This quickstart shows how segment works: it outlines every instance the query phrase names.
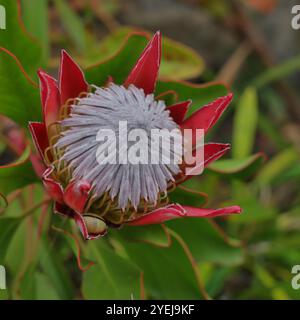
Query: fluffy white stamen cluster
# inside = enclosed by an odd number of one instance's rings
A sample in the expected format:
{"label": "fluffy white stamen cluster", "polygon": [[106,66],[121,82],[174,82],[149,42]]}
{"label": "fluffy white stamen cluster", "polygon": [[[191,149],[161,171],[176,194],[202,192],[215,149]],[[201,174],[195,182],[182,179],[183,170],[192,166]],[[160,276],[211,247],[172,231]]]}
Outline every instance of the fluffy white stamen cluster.
{"label": "fluffy white stamen cluster", "polygon": [[128,133],[133,129],[144,129],[147,133],[148,141],[150,145],[151,129],[162,129],[173,130],[179,128],[170,116],[163,101],[156,101],[153,94],[145,95],[143,90],[132,85],[127,88],[113,84],[106,88],[100,88],[93,85],[94,90],[87,97],[81,98],[72,107],[69,117],[60,122],[64,132],[56,144],[57,148],[64,148],[64,154],[61,160],[65,161],[72,169],[74,179],[85,179],[93,185],[93,194],[99,197],[108,191],[111,198],[118,197],[118,208],[125,209],[129,201],[136,209],[142,198],[152,204],[156,204],[160,192],[166,192],[169,182],[174,180],[174,176],[180,172],[179,164],[173,163],[167,164],[159,162],[158,164],[99,164],[96,160],[96,155],[100,142],[95,139],[100,129],[112,129],[118,135],[119,121],[127,121]]}

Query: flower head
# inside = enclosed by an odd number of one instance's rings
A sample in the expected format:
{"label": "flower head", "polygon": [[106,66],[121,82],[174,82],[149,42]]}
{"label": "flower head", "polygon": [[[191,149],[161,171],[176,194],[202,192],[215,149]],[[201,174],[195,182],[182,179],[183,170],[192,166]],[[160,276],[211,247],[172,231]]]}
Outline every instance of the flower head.
{"label": "flower head", "polygon": [[[100,87],[95,84],[88,84],[81,69],[66,52],[62,51],[61,64],[58,82],[43,71],[39,71],[41,99],[43,108],[43,123],[32,122],[29,125],[34,141],[46,167],[43,176],[44,187],[55,201],[55,211],[75,219],[86,239],[93,239],[105,234],[109,226],[140,225],[159,223],[172,219],[183,217],[211,217],[223,214],[240,213],[240,208],[236,206],[215,210],[170,204],[168,195],[176,186],[191,177],[184,172],[185,164],[176,162],[166,163],[161,162],[157,163],[99,163],[96,159],[105,157],[111,159],[115,156],[120,156],[122,148],[127,150],[124,145],[124,134],[120,126],[120,122],[126,122],[128,132],[144,129],[144,139],[142,149],[150,146],[152,139],[151,133],[153,129],[175,131],[178,137],[184,129],[201,129],[205,132],[211,128],[221,115],[232,99],[232,94],[222,97],[203,107],[185,119],[186,113],[191,101],[184,101],[169,107],[164,101],[155,99],[154,92],[161,59],[161,34],[157,32],[147,46],[123,84],[116,84],[111,81],[104,87]],[[203,167],[220,157],[229,149],[229,145],[212,143],[204,145]],[[110,130],[120,137],[116,142],[119,148],[112,148],[108,155],[103,147],[105,143],[101,135],[105,130]],[[157,148],[162,154],[166,151],[162,145]],[[153,150],[149,147],[145,155],[149,156]],[[175,157],[177,152],[175,147],[170,154]]]}

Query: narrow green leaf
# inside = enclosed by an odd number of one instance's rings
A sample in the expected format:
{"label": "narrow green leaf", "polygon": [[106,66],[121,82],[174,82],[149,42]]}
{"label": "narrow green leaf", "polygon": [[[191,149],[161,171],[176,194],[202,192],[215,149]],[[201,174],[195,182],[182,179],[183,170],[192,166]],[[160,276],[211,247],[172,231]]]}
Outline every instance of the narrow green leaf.
{"label": "narrow green leaf", "polygon": [[278,65],[268,69],[265,71],[260,75],[253,81],[253,85],[259,89],[275,81],[280,80],[295,72],[299,71],[300,67],[300,56],[297,56],[293,58]]}
{"label": "narrow green leaf", "polygon": [[245,178],[250,176],[257,171],[264,161],[265,157],[263,153],[258,153],[244,158],[238,159],[230,159],[220,160],[216,161],[209,165],[208,169],[214,172],[218,173],[222,175],[230,175],[231,178]]}
{"label": "narrow green leaf", "polygon": [[294,148],[290,148],[283,151],[271,159],[263,168],[259,174],[256,179],[257,183],[261,186],[263,186],[267,185],[271,183],[278,177],[287,170],[292,167],[296,164],[299,163],[299,154]]}
{"label": "narrow green leaf", "polygon": [[248,87],[243,94],[237,107],[234,120],[233,136],[233,140],[232,153],[233,157],[238,159],[242,159],[250,155],[252,151],[255,138],[257,124],[258,114],[258,105],[257,96],[256,92],[254,88]]}
{"label": "narrow green leaf", "polygon": [[67,33],[75,45],[79,53],[83,53],[86,49],[86,38],[85,29],[81,19],[77,16],[75,12],[72,10],[67,2],[62,0],[55,0],[55,5],[60,16],[61,21]]}

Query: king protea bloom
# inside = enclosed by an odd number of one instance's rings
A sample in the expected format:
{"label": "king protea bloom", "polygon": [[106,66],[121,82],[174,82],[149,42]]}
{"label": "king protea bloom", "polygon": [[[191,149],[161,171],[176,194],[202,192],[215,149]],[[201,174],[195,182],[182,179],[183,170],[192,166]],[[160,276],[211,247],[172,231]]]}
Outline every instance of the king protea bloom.
{"label": "king protea bloom", "polygon": [[[118,227],[125,224],[134,226],[152,224],[159,224],[172,219],[188,217],[213,217],[225,214],[241,213],[240,207],[235,206],[218,209],[197,208],[169,202],[168,194],[178,185],[191,177],[184,174],[184,165],[146,164],[100,164],[95,160],[98,144],[96,137],[100,129],[109,127],[117,132],[119,121],[127,120],[129,130],[143,128],[148,134],[152,128],[167,129],[203,129],[205,133],[215,124],[232,99],[232,94],[222,97],[203,107],[186,119],[185,116],[191,101],[184,101],[168,107],[164,101],[155,99],[154,92],[161,60],[161,36],[158,31],[148,44],[123,84],[115,84],[111,78],[105,87],[100,87],[95,84],[88,84],[81,69],[66,52],[62,51],[58,82],[44,71],[39,70],[40,92],[43,111],[43,123],[31,122],[29,126],[34,142],[46,166],[42,178],[45,188],[55,202],[55,212],[75,219],[85,239],[95,239],[105,234],[108,227]],[[204,147],[204,166],[219,158],[231,147],[227,144],[208,143]]]}

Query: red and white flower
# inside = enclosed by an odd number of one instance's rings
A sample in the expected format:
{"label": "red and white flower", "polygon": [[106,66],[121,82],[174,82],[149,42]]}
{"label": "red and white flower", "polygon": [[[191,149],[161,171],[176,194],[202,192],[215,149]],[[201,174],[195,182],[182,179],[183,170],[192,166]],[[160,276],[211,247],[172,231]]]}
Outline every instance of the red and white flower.
{"label": "red and white flower", "polygon": [[[162,223],[169,220],[186,217],[212,217],[228,214],[240,213],[241,209],[237,206],[216,209],[198,208],[168,203],[168,194],[178,185],[190,177],[183,174],[183,168],[165,168],[161,171],[146,166],[142,174],[132,173],[129,167],[112,167],[108,170],[96,171],[89,160],[92,148],[89,144],[88,137],[92,135],[98,120],[107,115],[109,121],[116,121],[125,117],[130,120],[132,115],[132,123],[136,128],[139,122],[133,113],[137,111],[139,119],[151,125],[149,117],[137,108],[146,101],[148,106],[160,106],[162,121],[158,121],[162,127],[165,122],[183,129],[203,129],[205,133],[216,123],[232,99],[232,94],[220,98],[194,112],[189,118],[185,117],[191,101],[185,101],[166,107],[163,101],[156,101],[153,95],[159,71],[161,56],[161,36],[158,31],[148,44],[123,84],[114,84],[110,81],[105,88],[100,88],[93,84],[88,84],[81,69],[66,52],[62,51],[58,81],[43,71],[39,69],[40,91],[43,113],[43,123],[31,122],[29,126],[34,142],[46,166],[42,178],[46,190],[55,202],[55,212],[75,219],[85,239],[95,239],[105,234],[109,226],[119,226],[126,224],[133,226]],[[204,166],[221,157],[231,148],[229,144],[209,143],[204,146]],[[118,112],[109,115],[110,106],[116,107],[115,101],[119,101],[122,106]],[[131,100],[126,100],[127,94]]]}

